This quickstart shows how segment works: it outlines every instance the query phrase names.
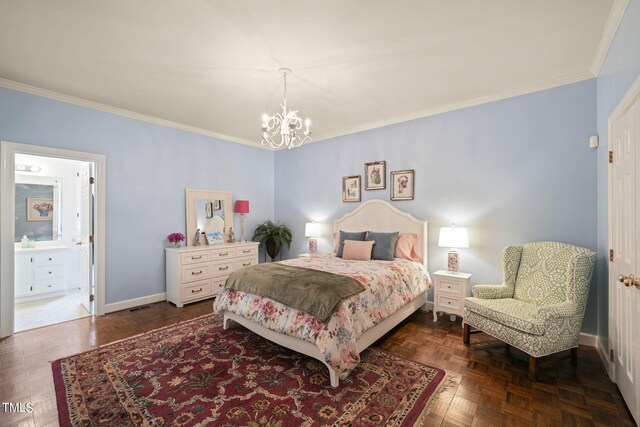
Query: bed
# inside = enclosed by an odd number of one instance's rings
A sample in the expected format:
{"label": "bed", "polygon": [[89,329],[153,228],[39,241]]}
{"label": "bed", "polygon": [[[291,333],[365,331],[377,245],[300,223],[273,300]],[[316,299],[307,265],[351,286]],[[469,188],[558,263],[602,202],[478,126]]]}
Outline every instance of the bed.
{"label": "bed", "polygon": [[[370,200],[334,222],[334,231],[366,231],[411,233],[417,235],[414,247],[416,258],[419,262],[402,259],[391,261],[346,261],[329,254],[284,261],[288,265],[315,269],[354,276],[367,285],[367,290],[343,301],[326,325],[312,316],[267,298],[226,289],[216,298],[213,310],[224,315],[223,325],[226,330],[235,322],[263,337],[282,346],[317,359],[328,368],[331,387],[338,387],[340,377],[344,379],[358,363],[360,353],[418,309],[426,309],[427,291],[431,284],[426,268],[427,250],[427,222],[419,220],[382,200]],[[389,301],[389,308],[376,303],[380,300]]]}

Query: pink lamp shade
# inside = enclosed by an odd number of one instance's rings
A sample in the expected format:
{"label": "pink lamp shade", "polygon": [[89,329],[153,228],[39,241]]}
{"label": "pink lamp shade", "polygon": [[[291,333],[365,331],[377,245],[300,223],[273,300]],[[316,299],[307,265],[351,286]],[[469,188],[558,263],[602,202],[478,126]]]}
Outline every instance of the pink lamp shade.
{"label": "pink lamp shade", "polygon": [[235,214],[236,213],[244,214],[249,213],[249,201],[247,200],[236,200],[234,210]]}

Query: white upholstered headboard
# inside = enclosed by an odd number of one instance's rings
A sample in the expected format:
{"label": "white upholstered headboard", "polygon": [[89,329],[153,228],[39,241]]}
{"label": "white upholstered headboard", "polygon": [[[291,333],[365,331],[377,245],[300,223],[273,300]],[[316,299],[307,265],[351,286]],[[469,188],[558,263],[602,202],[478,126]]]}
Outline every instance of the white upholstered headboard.
{"label": "white upholstered headboard", "polygon": [[410,214],[401,211],[389,203],[383,200],[374,199],[363,203],[353,211],[334,221],[334,231],[365,231],[388,232],[398,231],[402,233],[413,233],[417,234],[418,238],[416,246],[416,251],[419,257],[423,260],[423,264],[427,267],[427,221],[422,221],[417,219]]}

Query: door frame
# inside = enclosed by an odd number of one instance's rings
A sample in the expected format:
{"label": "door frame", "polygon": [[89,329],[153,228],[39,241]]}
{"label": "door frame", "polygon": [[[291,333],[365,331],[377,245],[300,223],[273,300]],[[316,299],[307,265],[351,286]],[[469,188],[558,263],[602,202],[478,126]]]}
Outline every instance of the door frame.
{"label": "door frame", "polygon": [[[607,149],[609,153],[613,148],[613,126],[633,105],[636,101],[640,102],[640,75],[631,86],[625,95],[610,115],[608,121],[608,139]],[[613,306],[615,299],[615,288],[617,285],[617,280],[608,257],[610,255],[606,254],[607,275],[608,279],[608,350],[615,348],[613,341],[615,340],[614,321],[614,315],[615,311]],[[608,164],[608,248],[613,248],[613,243],[613,167],[611,163]],[[610,360],[609,353],[605,358],[608,362],[608,373],[610,378],[614,383],[616,377],[615,366],[615,362]]]}
{"label": "door frame", "polygon": [[14,264],[15,206],[15,153],[61,158],[95,163],[95,218],[94,242],[95,260],[95,285],[96,315],[105,315],[105,309],[105,213],[106,195],[105,191],[106,159],[104,155],[92,153],[4,141],[0,141],[0,201],[2,201],[0,211],[0,338],[12,335],[14,327]]}

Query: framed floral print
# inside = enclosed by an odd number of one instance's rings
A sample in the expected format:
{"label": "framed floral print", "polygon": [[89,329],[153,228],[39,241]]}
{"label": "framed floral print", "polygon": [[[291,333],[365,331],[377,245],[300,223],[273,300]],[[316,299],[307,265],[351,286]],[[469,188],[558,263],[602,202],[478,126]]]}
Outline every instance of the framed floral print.
{"label": "framed floral print", "polygon": [[361,175],[356,176],[347,176],[343,177],[343,181],[342,196],[343,202],[361,202]]}
{"label": "framed floral print", "polygon": [[365,163],[365,190],[382,190],[386,188],[386,161],[374,161],[376,162]]}
{"label": "framed floral print", "polygon": [[390,175],[391,200],[414,200],[414,172],[413,168],[408,170],[392,171]]}
{"label": "framed floral print", "polygon": [[53,199],[49,198],[27,198],[27,221],[53,221]]}

